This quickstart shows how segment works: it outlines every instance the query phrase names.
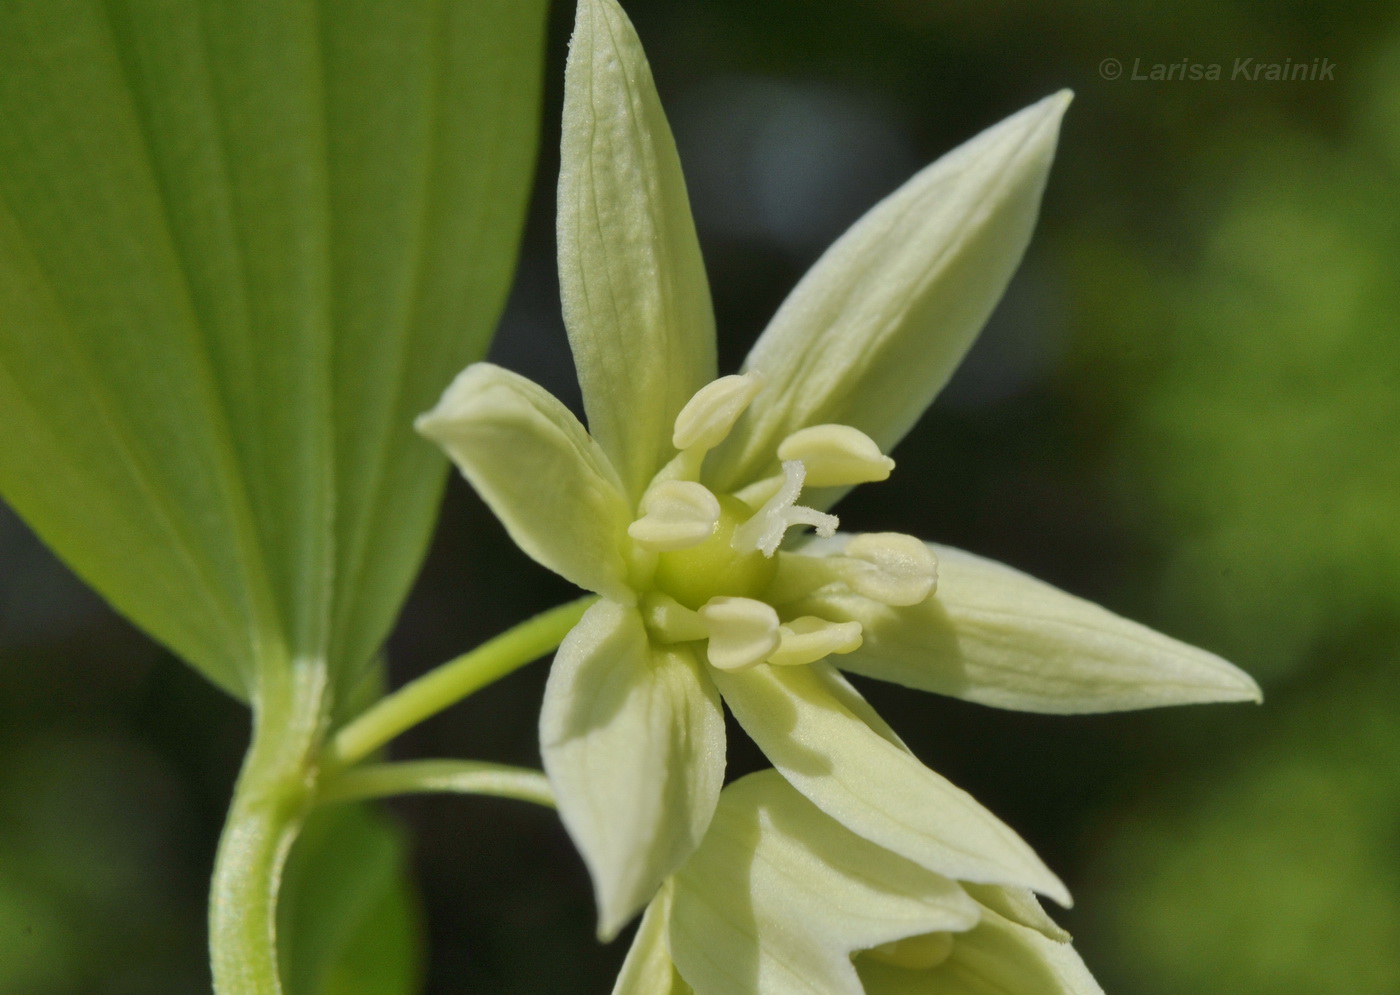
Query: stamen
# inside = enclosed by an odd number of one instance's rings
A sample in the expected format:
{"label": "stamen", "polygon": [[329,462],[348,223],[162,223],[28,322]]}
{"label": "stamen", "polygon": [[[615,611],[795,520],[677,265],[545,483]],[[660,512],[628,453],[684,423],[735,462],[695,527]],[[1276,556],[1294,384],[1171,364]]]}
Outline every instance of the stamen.
{"label": "stamen", "polygon": [[648,629],[661,643],[676,643],[707,639],[710,631],[701,616],[664,593],[654,591],[645,596],[642,605],[643,616]]}
{"label": "stamen", "polygon": [[894,607],[910,606],[921,603],[936,589],[938,575],[937,558],[926,544],[914,537],[898,533],[868,533],[853,536],[843,549],[845,556],[861,563],[864,568],[849,573],[844,579],[856,593]]}
{"label": "stamen", "polygon": [[701,544],[714,533],[721,514],[720,503],[713,493],[699,483],[681,480],[667,480],[654,484],[644,495],[641,502],[642,517],[631,523],[628,528],[629,535],[646,549],[663,552],[685,549]]}
{"label": "stamen", "polygon": [[843,486],[882,481],[888,478],[895,465],[893,460],[881,453],[877,444],[864,433],[850,426],[837,424],[825,424],[802,429],[787,437],[778,447],[777,454],[780,460],[801,460],[807,468],[807,487]]}
{"label": "stamen", "polygon": [[777,571],[765,594],[765,599],[777,606],[788,605],[803,600],[823,588],[833,584],[845,584],[847,576],[853,572],[851,561],[839,555],[821,556],[780,550],[777,555]]}
{"label": "stamen", "polygon": [[862,644],[862,628],[859,622],[832,623],[814,616],[802,616],[780,626],[780,645],[767,659],[768,663],[782,666],[811,664],[829,655],[851,653]]}
{"label": "stamen", "polygon": [[839,518],[794,503],[802,491],[806,473],[804,464],[798,460],[783,461],[784,482],[780,489],[747,521],[735,529],[731,545],[737,551],[759,550],[769,557],[773,556],[782,540],[787,529],[796,525],[812,525],[820,537],[831,538],[839,524]]}
{"label": "stamen", "polygon": [[719,596],[711,599],[697,612],[708,630],[709,638],[707,652],[709,663],[717,668],[729,671],[745,669],[764,661],[779,646],[780,638],[778,613],[769,605],[755,599]]}
{"label": "stamen", "polygon": [[675,420],[672,443],[676,449],[684,451],[694,448],[709,450],[723,441],[739,418],[763,386],[763,378],[756,372],[721,377],[701,388],[684,406]]}

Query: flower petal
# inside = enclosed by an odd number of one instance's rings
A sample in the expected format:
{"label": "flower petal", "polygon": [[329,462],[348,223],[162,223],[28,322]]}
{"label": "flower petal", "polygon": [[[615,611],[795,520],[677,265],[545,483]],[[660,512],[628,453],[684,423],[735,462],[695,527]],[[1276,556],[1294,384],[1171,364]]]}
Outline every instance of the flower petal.
{"label": "flower petal", "polygon": [[988,910],[975,930],[955,936],[951,956],[941,965],[927,970],[909,970],[861,957],[856,962],[866,995],[1007,995],[1014,992],[1029,995],[1104,995],[1102,990],[1071,945],[1053,941],[1032,930],[1015,924]]}
{"label": "flower petal", "polygon": [[965,931],[977,923],[980,909],[954,882],[916,865],[850,832],[807,801],[774,771],[747,776],[726,789],[703,843],[675,876],[669,947],[678,970],[699,995],[860,995],[860,984],[850,958],[852,951],[934,931]]}
{"label": "flower petal", "polygon": [[912,753],[902,739],[888,724],[849,681],[833,666],[814,667],[812,672],[821,680],[827,690],[843,706],[880,736],[906,752]]}
{"label": "flower petal", "polygon": [[870,211],[829,249],[792,292],[748,356],[744,369],[761,371],[769,384],[715,455],[711,468],[718,489],[731,490],[776,471],[775,451],[789,433],[826,422],[852,426],[866,433],[886,453],[900,440],[946,382],[997,303],[1030,238],[1069,94],[1064,90],[999,123],[933,163]]}
{"label": "flower petal", "polygon": [[[1101,712],[1190,703],[1261,700],[1258,686],[1247,674],[1215,655],[1173,639],[1006,566],[951,547],[929,544],[938,558],[940,577],[936,595],[919,605],[894,609],[854,594],[828,594],[799,602],[800,608],[829,619],[860,621],[864,637],[863,646],[839,660],[843,670],[1002,708],[1061,714]],[[839,550],[840,537],[830,543],[808,543],[803,553]]]}
{"label": "flower petal", "polygon": [[611,995],[692,995],[692,990],[680,977],[671,959],[668,939],[673,889],[672,883],[667,882],[648,906],[614,986]]}
{"label": "flower petal", "polygon": [[611,939],[697,845],[709,823],[724,779],[724,722],[718,696],[688,648],[652,648],[637,609],[602,600],[592,606],[560,646],[546,687],[540,722],[542,755],[562,820],[582,854],[593,879],[598,906],[600,939]]}
{"label": "flower petal", "polygon": [[1073,938],[1047,914],[1034,894],[1029,889],[968,883],[963,886],[969,895],[981,904],[1014,923],[1039,932],[1048,939],[1061,943],[1069,943]]}
{"label": "flower petal", "polygon": [[626,567],[620,554],[631,515],[609,461],[573,415],[553,396],[527,379],[492,364],[478,363],[466,368],[447,389],[438,405],[415,423],[420,433],[442,446],[524,552],[538,562],[585,589],[626,601],[632,597],[625,583]]}
{"label": "flower petal", "polygon": [[840,701],[820,674],[823,664],[788,668],[762,665],[737,675],[712,670],[712,676],[736,718],[787,780],[824,811],[856,833],[937,873],[963,880],[1030,887],[1068,906],[1068,892],[1023,840],[967,794],[921,764],[914,756],[876,732]]}
{"label": "flower petal", "polygon": [[629,20],[614,0],[580,0],[566,71],[558,205],[559,272],[564,313],[591,431],[612,459],[633,502],[638,499],[651,477],[674,453],[671,444],[674,419],[690,396],[715,377],[714,323],[707,281],[677,154],[642,47]]}

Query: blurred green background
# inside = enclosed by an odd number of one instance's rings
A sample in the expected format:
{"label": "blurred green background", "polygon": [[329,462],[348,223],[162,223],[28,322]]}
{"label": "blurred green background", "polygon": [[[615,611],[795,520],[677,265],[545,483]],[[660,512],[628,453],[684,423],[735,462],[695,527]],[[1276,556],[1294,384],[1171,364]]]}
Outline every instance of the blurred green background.
{"label": "blurred green background", "polygon": [[[1001,559],[1240,663],[1264,685],[1267,703],[1085,718],[1009,714],[871,684],[861,686],[921,756],[1017,827],[1071,886],[1079,905],[1061,917],[1107,990],[1127,995],[1396,993],[1400,982],[1400,444],[1400,20],[1388,3],[1076,2],[636,0],[630,4],[678,137],[717,303],[724,362],[732,369],[795,280],[844,226],[924,163],[1017,108],[1064,85],[1076,90],[1036,240],[1002,307],[950,388],[901,447],[893,480],[856,493],[840,510],[848,527],[909,531]],[[105,609],[6,512],[0,520],[0,936],[25,939],[0,953],[0,992],[22,994],[205,992],[203,895],[216,837],[247,731],[244,711]],[[606,992],[626,947],[593,942],[590,897],[581,865],[552,814],[505,801],[430,797],[387,807],[411,836],[430,993]],[[432,555],[387,652],[396,684],[571,593],[565,585],[524,559],[465,487],[452,483]],[[560,80],[571,5],[554,9],[539,183],[518,278],[493,357],[577,401],[557,306],[552,224]],[[537,664],[406,736],[396,756],[459,756],[538,764],[534,722],[546,667]],[[1230,80],[1235,60],[1335,63],[1332,80]],[[1181,61],[1222,65],[1222,80],[1132,80],[1131,75]],[[740,746],[730,764],[737,775],[760,762]]]}

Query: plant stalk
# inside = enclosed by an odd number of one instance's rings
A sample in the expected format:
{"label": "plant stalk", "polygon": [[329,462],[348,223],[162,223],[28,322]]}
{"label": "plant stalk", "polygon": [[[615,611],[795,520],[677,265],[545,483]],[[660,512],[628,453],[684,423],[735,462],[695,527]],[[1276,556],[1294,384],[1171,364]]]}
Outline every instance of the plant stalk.
{"label": "plant stalk", "polygon": [[433,792],[484,795],[512,798],[554,808],[554,797],[547,780],[542,772],[503,764],[479,761],[439,759],[361,765],[323,779],[317,798],[317,804],[365,800],[409,793]]}
{"label": "plant stalk", "polygon": [[341,728],[328,747],[324,760],[327,769],[348,768],[387,744],[391,739],[500,678],[554,650],[597,597],[590,595],[538,614],[465,654],[439,666],[388,695]]}
{"label": "plant stalk", "polygon": [[317,774],[317,760],[326,726],[329,705],[325,661],[300,660],[285,667],[266,667],[253,703],[253,732],[218,848],[210,894],[209,919],[211,962],[215,995],[282,995],[276,932],[278,894],[286,859],[312,804]]}

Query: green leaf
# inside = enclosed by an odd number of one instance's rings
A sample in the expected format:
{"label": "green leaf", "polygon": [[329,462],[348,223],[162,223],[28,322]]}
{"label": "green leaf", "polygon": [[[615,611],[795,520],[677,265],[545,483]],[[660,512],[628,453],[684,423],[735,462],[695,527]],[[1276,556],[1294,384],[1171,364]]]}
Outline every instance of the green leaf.
{"label": "green leaf", "polygon": [[284,878],[279,911],[279,943],[288,995],[405,995],[417,991],[421,973],[422,945],[415,894],[407,876],[406,849],[403,834],[392,821],[362,803],[321,808],[309,820],[291,855]]}
{"label": "green leaf", "polygon": [[509,279],[534,149],[543,9],[542,0],[442,3],[429,0],[268,0],[255,4],[61,0],[36,4],[0,1],[0,358],[0,491],[47,543],[117,607],[226,689],[246,697],[259,670],[294,657],[326,658],[347,678],[364,665],[385,635],[425,549],[444,469],[439,455],[411,434],[411,417],[430,404],[454,372],[484,351]]}

